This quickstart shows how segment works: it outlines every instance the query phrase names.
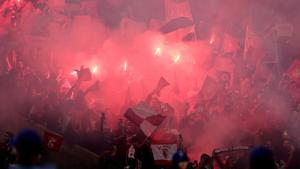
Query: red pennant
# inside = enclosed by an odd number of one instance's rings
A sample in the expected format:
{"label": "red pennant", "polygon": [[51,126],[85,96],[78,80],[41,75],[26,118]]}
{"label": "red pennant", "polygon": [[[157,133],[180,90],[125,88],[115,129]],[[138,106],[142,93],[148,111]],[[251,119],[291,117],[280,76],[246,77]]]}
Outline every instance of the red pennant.
{"label": "red pennant", "polygon": [[52,151],[59,151],[62,145],[63,141],[63,137],[60,135],[49,131],[45,131],[44,134],[44,144],[46,148]]}

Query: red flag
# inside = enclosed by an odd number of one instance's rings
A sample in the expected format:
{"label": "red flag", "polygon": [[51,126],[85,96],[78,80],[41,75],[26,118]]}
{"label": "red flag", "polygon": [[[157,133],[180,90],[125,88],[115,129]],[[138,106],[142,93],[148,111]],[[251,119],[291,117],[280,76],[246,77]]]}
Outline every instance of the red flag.
{"label": "red flag", "polygon": [[160,96],[160,93],[162,89],[171,84],[163,77],[161,77],[156,86],[154,90],[147,96],[146,101],[148,103],[152,102],[151,101],[154,97],[155,96]]}
{"label": "red flag", "polygon": [[291,79],[300,84],[300,60],[295,60],[291,66],[288,71],[288,75]]}
{"label": "red flag", "polygon": [[209,76],[207,76],[201,89],[199,93],[199,95],[201,98],[201,99],[205,100],[209,100],[213,98],[217,93],[219,89],[219,85],[215,79]]}
{"label": "red flag", "polygon": [[155,89],[154,88],[154,92],[158,95],[160,95],[160,91],[167,86],[170,85],[168,81],[163,77],[161,77]]}
{"label": "red flag", "polygon": [[53,132],[47,131],[45,131],[44,134],[44,143],[45,147],[49,150],[55,151],[59,151],[61,146],[63,142],[63,137],[60,135]]}
{"label": "red flag", "polygon": [[81,67],[80,71],[77,71],[78,77],[79,80],[84,81],[88,81],[92,79],[92,74],[89,68],[85,68]]}

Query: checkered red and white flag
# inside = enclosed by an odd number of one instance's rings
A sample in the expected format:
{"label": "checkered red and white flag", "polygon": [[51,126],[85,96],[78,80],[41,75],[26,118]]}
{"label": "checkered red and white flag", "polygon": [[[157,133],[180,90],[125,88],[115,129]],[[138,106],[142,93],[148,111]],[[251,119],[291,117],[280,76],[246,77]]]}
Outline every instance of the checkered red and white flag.
{"label": "checkered red and white flag", "polygon": [[127,110],[124,116],[130,121],[139,127],[146,137],[150,137],[154,132],[160,125],[164,120],[165,118],[165,116],[159,114],[151,109],[146,103],[142,102],[132,107]]}

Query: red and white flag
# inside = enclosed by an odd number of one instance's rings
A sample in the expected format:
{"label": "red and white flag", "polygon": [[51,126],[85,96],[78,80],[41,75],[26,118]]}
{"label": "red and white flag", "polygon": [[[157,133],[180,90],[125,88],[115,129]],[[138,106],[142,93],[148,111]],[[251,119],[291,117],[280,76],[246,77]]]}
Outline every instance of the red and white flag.
{"label": "red and white flag", "polygon": [[173,130],[177,132],[174,133],[172,130],[168,130],[160,129],[151,137],[151,147],[153,154],[154,159],[156,164],[159,165],[166,165],[171,163],[173,155],[177,152],[178,148],[178,142],[179,134],[177,130]]}
{"label": "red and white flag", "polygon": [[154,132],[161,124],[164,121],[165,117],[165,116],[159,114],[150,108],[146,103],[142,102],[127,110],[124,116],[130,121],[139,127],[146,137],[150,137]]}
{"label": "red and white flag", "polygon": [[48,131],[44,131],[44,144],[47,149],[53,151],[59,151],[63,143],[63,137],[60,135],[56,133]]}
{"label": "red and white flag", "polygon": [[151,147],[153,154],[154,159],[156,164],[167,164],[171,162],[172,160],[173,155],[177,152],[177,144],[152,144]]}

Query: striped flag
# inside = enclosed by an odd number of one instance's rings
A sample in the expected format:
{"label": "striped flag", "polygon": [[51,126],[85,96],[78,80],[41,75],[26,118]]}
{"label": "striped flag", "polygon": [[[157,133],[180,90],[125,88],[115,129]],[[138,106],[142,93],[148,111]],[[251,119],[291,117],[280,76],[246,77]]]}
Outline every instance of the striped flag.
{"label": "striped flag", "polygon": [[134,124],[139,127],[145,136],[146,137],[150,137],[165,119],[165,116],[163,116],[152,110],[146,103],[142,102],[137,105],[127,110],[124,116],[130,121]]}

